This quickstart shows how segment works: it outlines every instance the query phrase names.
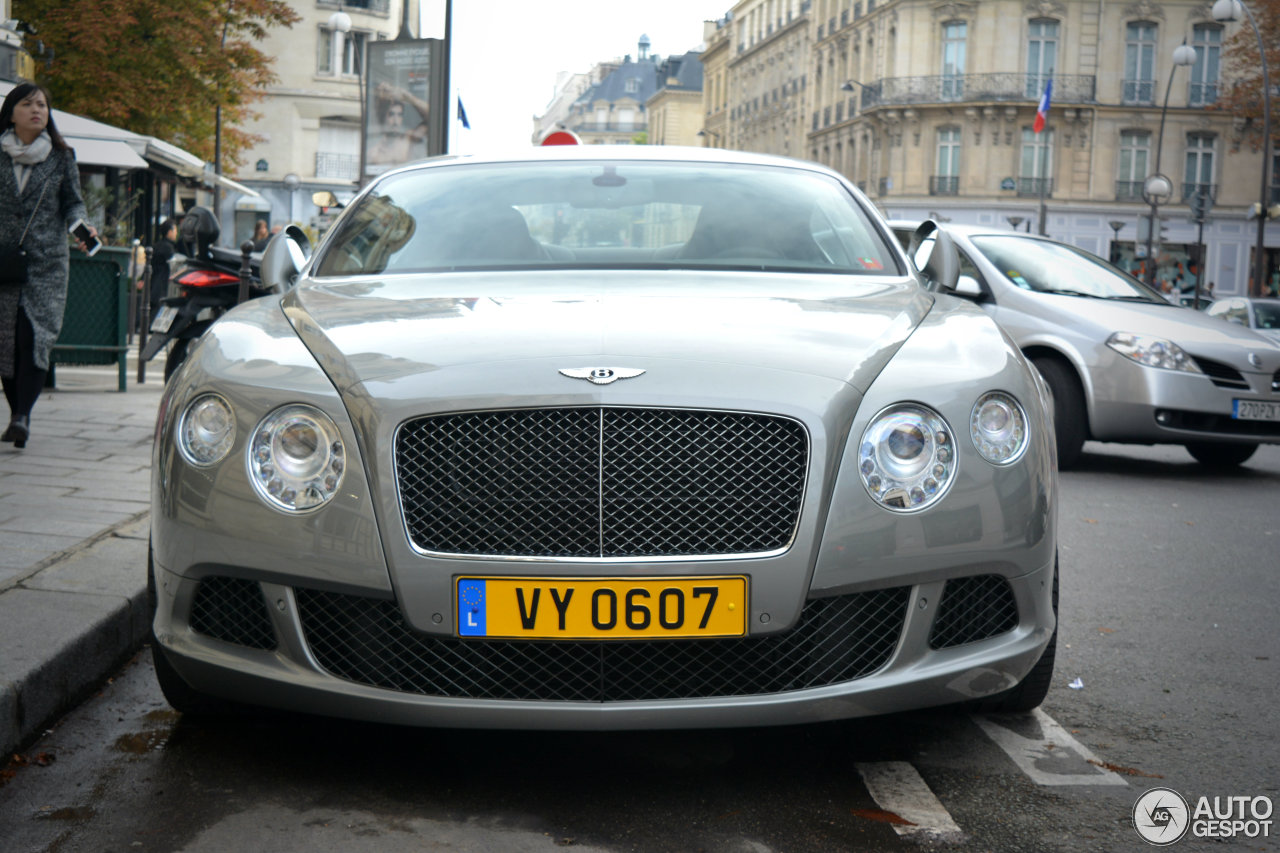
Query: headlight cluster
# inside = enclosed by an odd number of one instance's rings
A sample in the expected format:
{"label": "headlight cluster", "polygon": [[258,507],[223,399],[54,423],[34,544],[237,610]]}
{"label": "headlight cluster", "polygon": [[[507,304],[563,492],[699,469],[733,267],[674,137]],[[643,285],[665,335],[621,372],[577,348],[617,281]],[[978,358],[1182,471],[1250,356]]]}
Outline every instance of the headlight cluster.
{"label": "headlight cluster", "polygon": [[262,420],[254,431],[248,446],[248,463],[250,478],[259,495],[270,504],[283,510],[296,511],[314,508],[333,497],[342,481],[345,465],[345,452],[337,427],[327,415],[311,406],[296,404],[277,409]]}
{"label": "headlight cluster", "polygon": [[191,402],[184,412],[177,428],[179,449],[188,462],[198,467],[208,467],[222,460],[231,449],[235,436],[235,418],[229,403],[216,394],[204,394]]}
{"label": "headlight cluster", "polygon": [[975,447],[986,460],[997,465],[1009,464],[1020,458],[1028,444],[1028,428],[1026,415],[1017,400],[1010,395],[1002,392],[994,391],[983,395],[974,406],[970,418],[971,435]]}
{"label": "headlight cluster", "polygon": [[[272,411],[255,428],[246,449],[249,478],[259,496],[271,506],[288,511],[304,511],[323,504],[335,495],[342,481],[345,468],[345,452],[338,428],[328,416],[314,407],[302,404],[291,404]],[[218,394],[203,394],[188,404],[177,426],[177,438],[181,455],[193,466],[209,467],[223,460],[231,451],[236,435],[235,418],[231,405]]]}
{"label": "headlight cluster", "polygon": [[944,494],[954,477],[956,456],[953,436],[949,427],[938,413],[917,404],[898,404],[879,413],[864,432],[859,449],[859,471],[867,491],[879,503],[893,510],[919,510],[933,503]]}
{"label": "headlight cluster", "polygon": [[[929,506],[941,498],[954,481],[958,462],[954,436],[946,420],[936,411],[917,403],[899,403],[880,412],[863,433],[859,448],[859,473],[867,492],[882,506],[895,511],[916,511]],[[982,394],[970,412],[970,439],[981,457],[993,465],[1009,465],[1021,458],[1029,444],[1030,432],[1026,414],[1018,400],[1006,392],[993,391]]]}
{"label": "headlight cluster", "polygon": [[1122,332],[1115,332],[1107,339],[1107,345],[1121,354],[1142,365],[1159,368],[1196,373],[1201,372],[1188,354],[1176,344],[1170,341],[1151,336]]}

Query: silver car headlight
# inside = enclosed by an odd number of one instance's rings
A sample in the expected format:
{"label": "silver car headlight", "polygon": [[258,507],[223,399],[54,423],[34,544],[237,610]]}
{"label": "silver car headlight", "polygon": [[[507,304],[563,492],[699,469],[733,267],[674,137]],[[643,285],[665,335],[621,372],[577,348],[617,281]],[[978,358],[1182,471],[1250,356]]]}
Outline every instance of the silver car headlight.
{"label": "silver car headlight", "polygon": [[204,394],[194,399],[185,409],[177,426],[178,445],[182,455],[189,463],[198,467],[208,467],[221,461],[230,451],[235,439],[235,417],[229,403],[217,394]]}
{"label": "silver car headlight", "polygon": [[931,505],[943,495],[954,479],[956,460],[954,436],[942,416],[922,405],[902,403],[886,408],[874,418],[862,435],[859,453],[859,473],[869,494],[881,505],[896,511],[916,511]]}
{"label": "silver car headlight", "polygon": [[1201,372],[1189,355],[1175,343],[1151,336],[1124,332],[1116,332],[1111,335],[1107,341],[1108,346],[1130,359],[1145,366],[1196,373]]}
{"label": "silver car headlight", "polygon": [[985,459],[995,465],[1007,465],[1021,457],[1029,442],[1029,433],[1026,415],[1016,398],[1003,392],[993,391],[981,396],[973,408],[970,421],[971,435],[974,446]]}
{"label": "silver car headlight", "polygon": [[320,410],[304,404],[292,404],[271,412],[256,427],[247,448],[250,478],[259,496],[271,506],[288,511],[302,511],[318,507],[332,498],[341,484],[345,467],[345,453],[338,429],[332,420]]}

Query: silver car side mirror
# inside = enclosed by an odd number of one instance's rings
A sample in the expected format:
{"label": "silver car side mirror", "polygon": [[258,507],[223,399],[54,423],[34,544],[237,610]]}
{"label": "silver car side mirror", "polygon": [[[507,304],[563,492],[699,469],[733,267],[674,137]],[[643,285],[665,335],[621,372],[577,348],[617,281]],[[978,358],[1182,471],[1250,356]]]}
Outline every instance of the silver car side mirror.
{"label": "silver car side mirror", "polygon": [[974,277],[967,275],[959,275],[954,289],[955,295],[972,298],[980,298],[984,295],[980,284]]}
{"label": "silver car side mirror", "polygon": [[911,237],[908,248],[908,253],[933,290],[954,290],[958,281],[960,265],[958,252],[949,235],[932,220],[926,220],[919,225]]}
{"label": "silver car side mirror", "polygon": [[283,292],[293,287],[301,271],[310,256],[311,247],[309,239],[301,229],[294,225],[289,225],[270,240],[263,254],[260,266],[260,275],[265,286]]}

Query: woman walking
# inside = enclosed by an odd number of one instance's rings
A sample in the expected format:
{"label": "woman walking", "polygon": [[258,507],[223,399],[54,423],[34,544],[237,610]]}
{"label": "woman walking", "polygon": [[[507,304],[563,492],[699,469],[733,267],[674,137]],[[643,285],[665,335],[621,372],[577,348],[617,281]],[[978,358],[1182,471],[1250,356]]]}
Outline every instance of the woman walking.
{"label": "woman walking", "polygon": [[25,83],[13,87],[0,108],[0,265],[0,377],[11,412],[10,421],[0,440],[23,449],[30,435],[30,414],[45,381],[52,347],[61,329],[67,294],[69,262],[67,229],[86,216],[74,154],[54,125],[48,92],[37,84]]}

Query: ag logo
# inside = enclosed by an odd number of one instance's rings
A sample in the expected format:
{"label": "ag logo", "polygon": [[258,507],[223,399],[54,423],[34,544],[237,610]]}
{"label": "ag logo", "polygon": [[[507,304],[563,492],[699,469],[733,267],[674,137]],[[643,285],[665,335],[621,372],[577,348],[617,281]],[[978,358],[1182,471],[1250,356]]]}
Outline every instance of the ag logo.
{"label": "ag logo", "polygon": [[1179,793],[1167,788],[1153,788],[1141,795],[1135,804],[1132,815],[1134,827],[1144,840],[1155,846],[1167,846],[1181,840],[1189,828],[1190,812],[1187,802]]}
{"label": "ag logo", "polygon": [[630,378],[643,374],[646,370],[633,368],[617,367],[583,367],[581,368],[572,368],[560,369],[559,373],[567,377],[587,380],[594,384],[600,385],[609,384],[618,380]]}

